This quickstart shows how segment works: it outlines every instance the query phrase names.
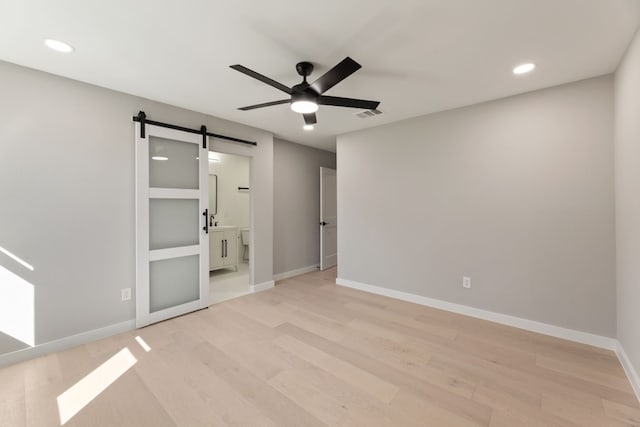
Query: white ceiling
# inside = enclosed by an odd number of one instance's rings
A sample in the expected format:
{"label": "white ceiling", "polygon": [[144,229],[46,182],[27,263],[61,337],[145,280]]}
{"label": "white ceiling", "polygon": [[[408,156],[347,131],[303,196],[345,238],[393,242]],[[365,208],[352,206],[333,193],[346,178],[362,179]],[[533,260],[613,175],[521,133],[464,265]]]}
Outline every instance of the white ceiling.
{"label": "white ceiling", "polygon": [[[401,0],[245,1],[195,0],[167,1],[149,0],[0,0],[0,59],[269,130],[278,137],[334,151],[336,135],[341,133],[613,72],[640,23],[640,0]],[[300,82],[294,64],[305,59],[317,66],[310,82],[341,60],[349,55],[364,67],[327,93],[331,95],[379,100],[384,114],[363,120],[355,115],[359,110],[321,106],[315,131],[303,132],[301,116],[291,111],[288,104],[247,112],[237,111],[237,107],[286,98],[285,94],[228,68],[237,62],[290,86]],[[56,38],[74,45],[76,52],[68,56],[48,50],[42,43],[44,38]],[[513,66],[531,60],[538,65],[534,74],[518,78],[510,73]]]}

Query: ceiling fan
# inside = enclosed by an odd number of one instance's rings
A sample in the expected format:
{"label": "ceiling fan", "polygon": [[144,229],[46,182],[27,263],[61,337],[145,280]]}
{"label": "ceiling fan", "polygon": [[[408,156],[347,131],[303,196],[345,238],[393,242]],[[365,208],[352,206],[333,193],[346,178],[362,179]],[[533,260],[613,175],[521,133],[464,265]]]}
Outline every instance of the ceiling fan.
{"label": "ceiling fan", "polygon": [[319,105],[326,105],[371,110],[375,110],[381,102],[375,101],[329,96],[323,95],[328,90],[361,68],[361,65],[349,57],[347,57],[312,83],[307,83],[307,77],[313,72],[313,64],[309,62],[301,62],[296,65],[296,69],[299,75],[303,77],[302,82],[290,88],[272,79],[241,65],[233,65],[229,67],[291,95],[289,99],[274,101],[239,108],[239,110],[245,111],[282,104],[291,103],[291,110],[303,114],[306,127],[317,123],[316,114]]}

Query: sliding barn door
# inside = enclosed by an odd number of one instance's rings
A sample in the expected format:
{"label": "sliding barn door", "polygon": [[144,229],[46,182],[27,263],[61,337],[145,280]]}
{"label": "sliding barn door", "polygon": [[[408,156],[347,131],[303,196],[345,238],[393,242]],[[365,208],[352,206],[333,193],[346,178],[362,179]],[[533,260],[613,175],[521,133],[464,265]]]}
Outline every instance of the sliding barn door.
{"label": "sliding barn door", "polygon": [[144,125],[144,137],[141,133],[141,125],[136,123],[136,326],[140,327],[203,308],[209,307],[208,253],[209,249],[207,220],[208,216],[208,172],[207,149],[203,147],[203,136],[151,125]]}

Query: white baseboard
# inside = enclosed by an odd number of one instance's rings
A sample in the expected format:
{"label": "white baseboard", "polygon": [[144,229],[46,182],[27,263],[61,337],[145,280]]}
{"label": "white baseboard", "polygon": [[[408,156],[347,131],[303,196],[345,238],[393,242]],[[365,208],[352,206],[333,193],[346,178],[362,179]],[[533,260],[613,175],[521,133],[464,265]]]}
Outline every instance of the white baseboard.
{"label": "white baseboard", "polygon": [[286,279],[311,272],[315,271],[319,268],[319,264],[316,264],[281,273],[274,275],[274,281],[278,281]]}
{"label": "white baseboard", "polygon": [[631,384],[637,398],[640,403],[640,377],[637,372],[627,355],[621,343],[618,340],[616,352],[618,357]]}
{"label": "white baseboard", "polygon": [[552,325],[472,307],[426,297],[396,290],[361,283],[337,277],[335,284],[363,291],[393,298],[456,313],[494,322],[538,333],[610,350],[617,351],[617,340],[612,338]]}
{"label": "white baseboard", "polygon": [[22,349],[9,353],[0,356],[0,367],[6,366],[12,364],[25,360],[30,359],[54,352],[68,349],[83,344],[135,329],[135,319],[97,329],[92,330],[34,346]]}
{"label": "white baseboard", "polygon": [[254,285],[250,285],[250,289],[252,293],[254,293],[264,291],[272,288],[275,286],[275,282],[272,280],[260,284]]}

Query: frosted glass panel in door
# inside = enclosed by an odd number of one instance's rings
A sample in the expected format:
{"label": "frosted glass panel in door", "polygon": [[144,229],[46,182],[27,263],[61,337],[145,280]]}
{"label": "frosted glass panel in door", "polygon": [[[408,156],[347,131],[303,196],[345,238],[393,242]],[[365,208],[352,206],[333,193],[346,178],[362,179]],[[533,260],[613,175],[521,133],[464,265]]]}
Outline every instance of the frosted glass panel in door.
{"label": "frosted glass panel in door", "polygon": [[199,199],[149,199],[149,249],[151,250],[180,247],[184,246],[197,245],[200,243],[199,238],[200,228]]}
{"label": "frosted glass panel in door", "polygon": [[149,268],[150,302],[149,306],[151,313],[167,308],[198,300],[200,298],[199,285],[199,255],[193,255],[184,257],[174,258],[150,262]]}
{"label": "frosted glass panel in door", "polygon": [[168,139],[149,136],[149,187],[185,189],[199,189],[199,174],[198,164],[199,146],[195,144],[185,143]]}

